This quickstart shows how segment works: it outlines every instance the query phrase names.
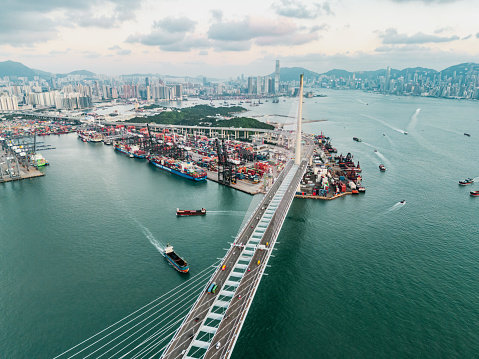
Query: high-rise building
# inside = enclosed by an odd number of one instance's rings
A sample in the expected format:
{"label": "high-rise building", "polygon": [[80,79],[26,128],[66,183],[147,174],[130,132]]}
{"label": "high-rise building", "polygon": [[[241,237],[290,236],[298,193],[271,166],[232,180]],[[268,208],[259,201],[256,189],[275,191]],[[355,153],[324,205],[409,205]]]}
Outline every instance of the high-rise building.
{"label": "high-rise building", "polygon": [[261,76],[257,76],[256,84],[257,84],[256,88],[256,92],[257,94],[261,94],[262,92],[262,78]]}
{"label": "high-rise building", "polygon": [[280,60],[276,60],[275,78],[274,89],[274,93],[278,93],[279,91],[280,73]]}
{"label": "high-rise building", "polygon": [[248,77],[248,94],[253,94],[254,90],[254,82],[252,77]]}
{"label": "high-rise building", "polygon": [[390,78],[391,68],[392,67],[388,66],[386,72],[386,77],[385,90],[388,91],[389,89]]}
{"label": "high-rise building", "polygon": [[181,84],[177,84],[175,87],[176,98],[181,100],[182,99],[182,95],[183,91],[182,86]]}

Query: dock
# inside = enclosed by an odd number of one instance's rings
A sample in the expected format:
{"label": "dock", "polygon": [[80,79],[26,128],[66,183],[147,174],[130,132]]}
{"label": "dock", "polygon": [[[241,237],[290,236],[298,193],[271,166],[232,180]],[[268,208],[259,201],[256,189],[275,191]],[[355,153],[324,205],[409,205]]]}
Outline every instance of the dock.
{"label": "dock", "polygon": [[319,196],[307,195],[301,195],[297,194],[296,193],[295,198],[309,199],[328,200],[332,200],[337,198],[342,197],[346,195],[350,195],[353,193],[351,192],[344,192],[332,196],[330,197]]}
{"label": "dock", "polygon": [[2,146],[0,149],[0,183],[3,183],[26,179],[45,176],[44,174],[33,166],[26,167],[26,162],[24,161],[18,160],[17,156],[6,146]]}
{"label": "dock", "polygon": [[[260,182],[256,184],[241,180],[237,180],[237,181],[234,185],[233,183],[227,186],[232,188],[248,194],[253,195],[261,193],[263,193],[263,184],[264,183]],[[220,183],[218,180],[218,172],[211,171],[207,171],[207,179],[212,181],[215,182]]]}

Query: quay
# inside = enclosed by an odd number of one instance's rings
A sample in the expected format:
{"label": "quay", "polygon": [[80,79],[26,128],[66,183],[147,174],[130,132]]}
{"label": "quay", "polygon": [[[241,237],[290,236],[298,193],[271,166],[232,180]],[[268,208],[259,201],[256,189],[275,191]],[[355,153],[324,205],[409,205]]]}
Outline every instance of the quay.
{"label": "quay", "polygon": [[43,176],[46,175],[31,165],[28,169],[22,164],[19,164],[12,156],[8,155],[7,150],[0,150],[0,183],[4,183],[14,181],[25,179],[29,179]]}
{"label": "quay", "polygon": [[353,193],[351,192],[344,192],[332,196],[330,197],[319,196],[313,195],[301,195],[297,194],[296,193],[295,198],[308,199],[328,200],[332,200],[337,198],[342,197],[346,195],[350,195]]}

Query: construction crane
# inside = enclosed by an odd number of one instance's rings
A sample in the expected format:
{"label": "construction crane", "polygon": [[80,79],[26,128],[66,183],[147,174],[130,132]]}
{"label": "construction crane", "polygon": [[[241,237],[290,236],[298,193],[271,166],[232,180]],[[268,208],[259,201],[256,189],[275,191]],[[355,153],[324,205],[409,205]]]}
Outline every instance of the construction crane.
{"label": "construction crane", "polygon": [[221,145],[218,138],[216,138],[215,143],[217,151],[218,161],[218,182],[225,185],[231,185],[232,181],[235,182],[235,179],[233,179],[233,164],[229,161],[226,146],[223,139]]}

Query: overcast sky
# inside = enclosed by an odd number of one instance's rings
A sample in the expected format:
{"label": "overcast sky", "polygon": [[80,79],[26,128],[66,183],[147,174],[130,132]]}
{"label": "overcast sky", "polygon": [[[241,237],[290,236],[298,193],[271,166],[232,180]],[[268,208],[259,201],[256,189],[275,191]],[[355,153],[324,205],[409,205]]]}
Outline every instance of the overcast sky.
{"label": "overcast sky", "polygon": [[264,0],[15,0],[1,0],[0,15],[0,61],[8,60],[19,61],[32,68],[58,73],[84,69],[103,74],[154,73],[191,76],[202,75],[219,78],[268,74],[274,71],[275,60],[279,58],[282,67],[303,67],[320,73],[336,68],[352,71],[373,70],[390,66],[397,69],[420,66],[440,70],[452,65],[464,62],[479,62],[479,0],[332,0],[326,1]]}

